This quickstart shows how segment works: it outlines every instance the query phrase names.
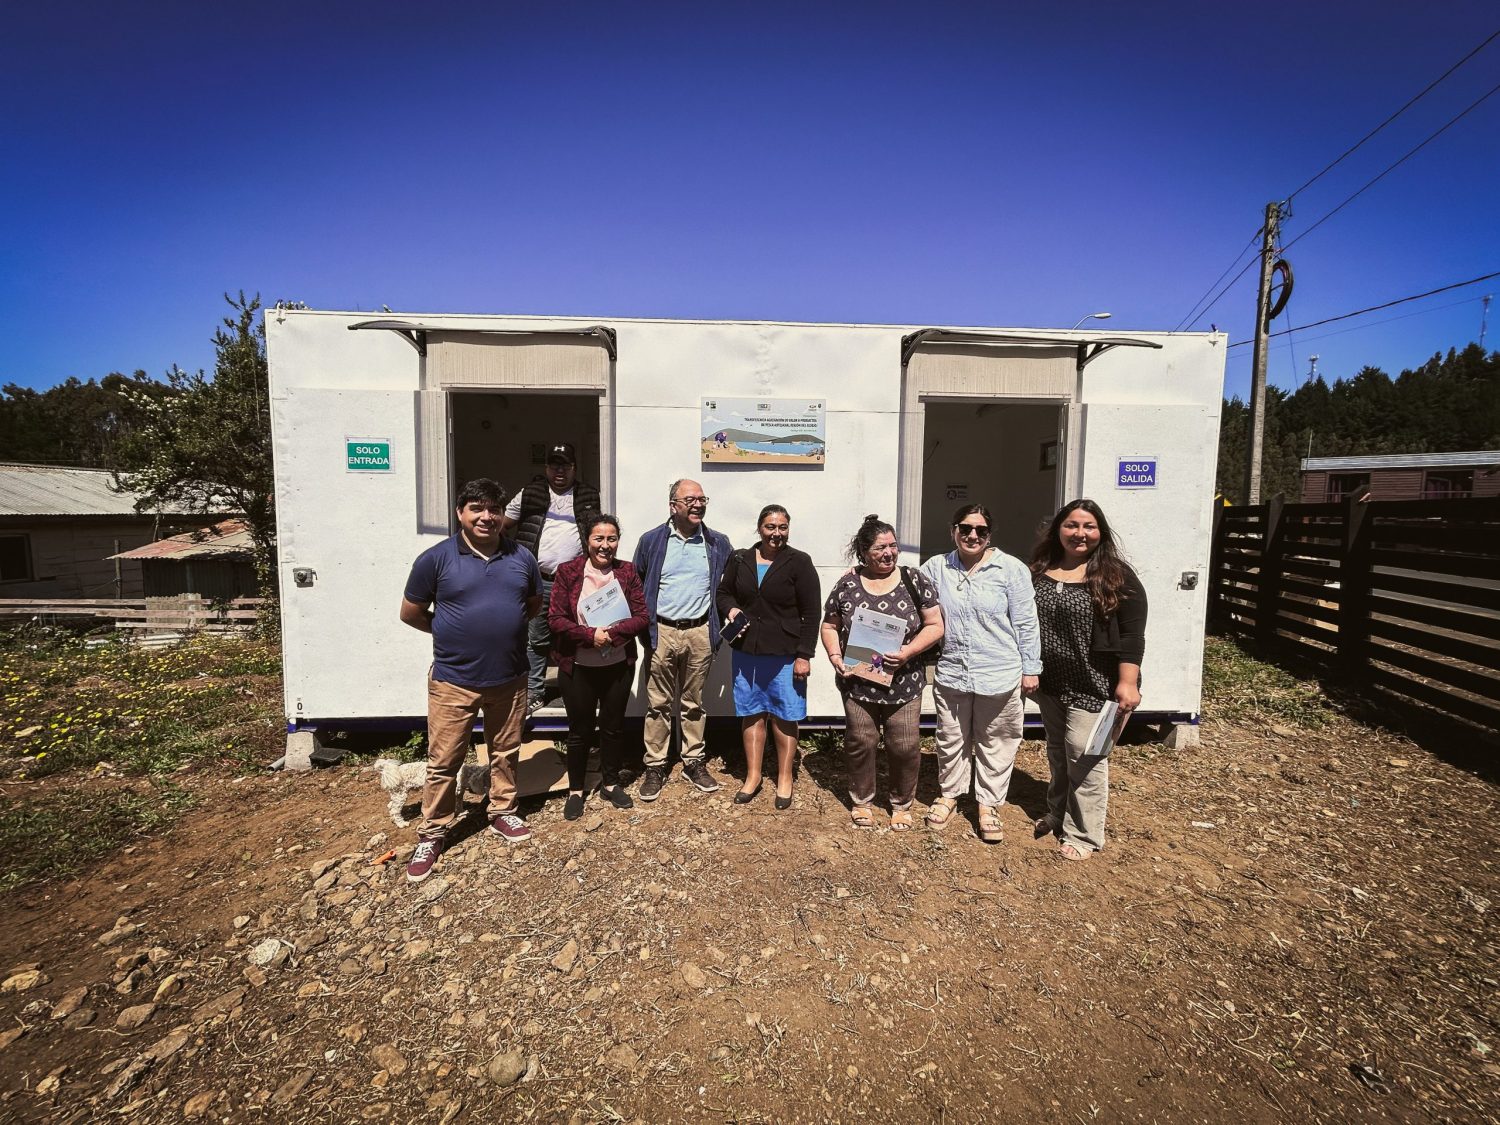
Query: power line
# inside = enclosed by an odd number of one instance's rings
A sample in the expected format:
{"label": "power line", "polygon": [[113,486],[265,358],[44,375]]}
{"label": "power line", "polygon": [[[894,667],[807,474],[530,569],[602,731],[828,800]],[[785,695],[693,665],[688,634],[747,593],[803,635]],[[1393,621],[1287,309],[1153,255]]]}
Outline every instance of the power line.
{"label": "power line", "polygon": [[1283,251],[1289,248],[1336,214],[1355,199],[1430,143],[1489,98],[1500,91],[1500,84],[1497,84],[1462,111],[1352,194],[1283,247]]}
{"label": "power line", "polygon": [[1197,312],[1198,306],[1213,290],[1234,267],[1247,250],[1253,247],[1256,241],[1260,237],[1263,228],[1259,228],[1252,235],[1244,248],[1235,255],[1230,264],[1196,301],[1188,313],[1173,331],[1180,331],[1185,324],[1190,324],[1207,312],[1207,307],[1201,313]]}
{"label": "power line", "polygon": [[[1247,271],[1259,261],[1259,255],[1251,257],[1230,282],[1222,288],[1219,292],[1193,319],[1188,325],[1188,329],[1206,314],[1238,281]],[[1262,231],[1257,231],[1257,238]]]}
{"label": "power line", "polygon": [[[1500,30],[1496,30],[1357,142],[1287,196],[1285,202],[1290,203],[1293,198],[1321,178],[1380,132],[1496,39],[1500,37]],[[1190,327],[1210,310],[1253,264],[1253,259],[1199,312],[1198,306],[1229,272],[1260,235],[1262,230],[1257,230],[1246,245],[1192,307],[1187,315],[1172,331],[1179,331]],[[1307,234],[1404,161],[1495,92],[1492,90],[1391,166],[1299,235],[1294,242]]]}
{"label": "power line", "polygon": [[1402,320],[1472,304],[1475,299],[1471,297],[1462,300],[1428,308],[1356,326],[1352,326],[1311,337],[1304,337],[1304,343],[1310,343],[1337,335],[1366,329]]}
{"label": "power line", "polygon": [[[1500,270],[1467,281],[1455,283],[1367,308],[1310,323],[1270,334],[1269,339],[1370,313],[1484,281],[1500,276]],[[1254,341],[1243,340],[1232,343],[1227,347],[1239,347]]]}
{"label": "power line", "polygon": [[1500,36],[1500,30],[1497,30],[1416,95],[1409,100],[1351,147],[1347,149],[1328,165],[1286,197],[1288,202],[1356,151],[1478,53]]}

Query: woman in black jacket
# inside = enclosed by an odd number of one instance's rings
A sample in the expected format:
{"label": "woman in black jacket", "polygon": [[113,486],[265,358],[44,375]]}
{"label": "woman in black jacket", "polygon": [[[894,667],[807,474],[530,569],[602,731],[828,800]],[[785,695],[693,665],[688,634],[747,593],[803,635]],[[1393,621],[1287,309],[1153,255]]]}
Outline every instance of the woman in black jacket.
{"label": "woman in black jacket", "polygon": [[822,608],[818,576],[809,555],[788,545],[790,520],[785,508],[772,504],[762,509],[757,524],[759,545],[732,553],[717,593],[718,611],[732,621],[743,616],[747,621],[733,642],[733,681],[736,712],[741,718],[747,769],[744,785],[734,798],[737,804],[752,801],[761,787],[767,725],[771,728],[777,757],[776,809],[786,809],[791,805],[798,722],[806,717],[806,685],[817,637]]}
{"label": "woman in black jacket", "polygon": [[[1063,858],[1084,861],[1103,845],[1108,791],[1108,754],[1116,735],[1139,704],[1147,609],[1146,593],[1134,571],[1121,557],[1103,511],[1092,500],[1080,499],[1062,506],[1035,549],[1031,563],[1041,637],[1042,670],[1037,698],[1045,726],[1051,775],[1047,795],[1049,813],[1036,822],[1036,833],[1060,835]],[[1110,736],[1100,745],[1090,745],[1102,712],[1111,701],[1119,708]]]}

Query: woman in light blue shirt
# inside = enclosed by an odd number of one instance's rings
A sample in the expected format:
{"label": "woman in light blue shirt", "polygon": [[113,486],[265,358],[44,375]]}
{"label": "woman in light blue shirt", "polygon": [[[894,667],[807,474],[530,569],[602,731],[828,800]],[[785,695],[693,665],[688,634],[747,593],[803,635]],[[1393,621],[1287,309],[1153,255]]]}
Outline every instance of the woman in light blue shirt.
{"label": "woman in light blue shirt", "polygon": [[1023,728],[1024,696],[1036,691],[1041,670],[1040,641],[1033,585],[1027,565],[990,544],[991,514],[982,504],[960,506],[951,519],[955,550],[929,559],[920,569],[937,589],[944,622],[944,643],[935,674],[934,694],[938,723],[936,742],[941,794],[926,816],[929,826],[940,831],[954,819],[958,800],[967,795],[972,782],[978,806],[979,839],[996,844],[1003,838],[999,810],[1004,803]]}

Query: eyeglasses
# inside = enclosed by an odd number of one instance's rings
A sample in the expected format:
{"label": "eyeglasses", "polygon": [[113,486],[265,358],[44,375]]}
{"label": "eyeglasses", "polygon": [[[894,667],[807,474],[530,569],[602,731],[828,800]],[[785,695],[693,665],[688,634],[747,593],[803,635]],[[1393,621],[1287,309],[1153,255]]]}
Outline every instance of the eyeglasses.
{"label": "eyeglasses", "polygon": [[706,508],[710,499],[706,496],[697,496],[695,497],[688,497],[674,498],[670,503],[681,505],[685,507],[701,507]]}
{"label": "eyeglasses", "polygon": [[980,538],[984,538],[988,536],[990,531],[989,527],[985,525],[976,525],[960,523],[955,525],[955,527],[961,536],[967,537],[971,535]]}

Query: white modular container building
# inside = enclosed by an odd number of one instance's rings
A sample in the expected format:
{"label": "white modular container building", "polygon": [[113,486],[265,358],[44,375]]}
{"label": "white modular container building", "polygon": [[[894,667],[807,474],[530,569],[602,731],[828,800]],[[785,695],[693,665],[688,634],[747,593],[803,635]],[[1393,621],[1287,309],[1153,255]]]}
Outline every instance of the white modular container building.
{"label": "white modular container building", "polygon": [[[1148,591],[1150,608],[1141,715],[1191,725],[1199,713],[1213,497],[1226,342],[1223,333],[1109,333],[1020,329],[459,315],[413,315],[274,309],[267,313],[283,623],[285,701],[289,730],[353,727],[370,722],[415,725],[423,718],[430,638],[399,623],[397,609],[413,558],[453,529],[453,497],[464,480],[491,476],[512,492],[540,472],[546,443],[568,440],[577,446],[579,478],[596,483],[622,526],[622,556],[629,557],[641,532],[667,519],[670,483],[695,478],[711,498],[706,521],[741,547],[755,542],[754,520],[764,503],[780,503],[790,511],[793,543],[813,556],[826,591],[847,567],[842,550],[868,512],[894,524],[909,565],[950,549],[949,516],[964,501],[984,502],[994,513],[994,544],[1027,559],[1040,525],[1066,500],[1086,495],[1099,502]],[[715,435],[720,400],[813,411],[822,421],[817,458],[741,455],[737,462],[710,461]],[[842,705],[827,660],[818,660],[809,685],[809,724],[842,722]],[[710,715],[732,715],[727,654],[721,654],[709,684]],[[562,729],[561,708],[544,713],[539,730]],[[644,694],[639,683],[630,713],[641,714]]]}

